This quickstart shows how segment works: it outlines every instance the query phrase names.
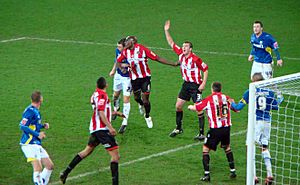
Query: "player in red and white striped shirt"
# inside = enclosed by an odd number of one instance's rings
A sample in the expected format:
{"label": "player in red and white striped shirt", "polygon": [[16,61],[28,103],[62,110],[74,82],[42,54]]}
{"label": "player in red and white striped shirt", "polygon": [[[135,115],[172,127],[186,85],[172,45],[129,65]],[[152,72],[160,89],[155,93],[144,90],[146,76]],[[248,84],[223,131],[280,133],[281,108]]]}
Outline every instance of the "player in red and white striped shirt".
{"label": "player in red and white striped shirt", "polygon": [[[127,36],[125,43],[125,49],[121,53],[117,59],[117,62],[120,63],[125,59],[127,59],[129,66],[129,72],[133,91],[135,100],[139,105],[141,115],[144,114],[143,109],[144,107],[145,111],[145,115],[144,116],[148,127],[152,129],[153,125],[152,120],[150,116],[150,112],[151,108],[149,98],[151,87],[151,73],[150,69],[148,65],[148,59],[154,60],[167,65],[176,66],[178,63],[172,63],[163,58],[160,57],[146,47],[142,45],[137,43],[137,38],[134,36]],[[120,65],[124,67],[128,64],[120,64]]]}
{"label": "player in red and white striped shirt", "polygon": [[230,112],[231,106],[230,102],[233,101],[229,96],[223,95],[221,91],[222,87],[220,82],[214,82],[212,85],[212,94],[204,99],[200,102],[193,105],[189,105],[188,108],[190,110],[197,111],[201,111],[205,110],[208,117],[210,129],[207,134],[207,138],[203,146],[203,164],[205,172],[204,173],[204,177],[200,180],[205,181],[210,181],[209,162],[210,159],[209,154],[210,150],[216,150],[218,145],[221,141],[221,146],[224,150],[229,163],[230,171],[230,177],[235,178],[236,176],[235,171],[233,154],[230,147],[230,135],[231,119]]}
{"label": "player in red and white striped shirt", "polygon": [[91,98],[91,102],[93,109],[93,114],[90,123],[90,134],[91,134],[89,139],[88,144],[85,149],[78,153],[73,159],[68,166],[60,175],[60,179],[64,185],[68,176],[68,175],[75,167],[78,164],[86,157],[90,155],[96,147],[100,144],[102,144],[110,155],[111,157],[111,166],[110,164],[112,175],[112,185],[118,185],[118,162],[119,158],[118,145],[114,137],[116,135],[116,131],[112,126],[110,122],[111,118],[111,108],[110,101],[108,97],[106,92],[107,86],[106,80],[101,76],[97,81],[97,87]]}
{"label": "player in red and white striped shirt", "polygon": [[[170,21],[168,20],[165,24],[164,28],[166,37],[168,44],[172,47],[174,51],[179,57],[178,63],[180,64],[181,74],[184,81],[180,92],[177,99],[176,106],[176,128],[170,133],[170,137],[174,137],[179,134],[183,133],[182,125],[183,111],[183,107],[186,101],[190,101],[191,97],[194,103],[201,101],[202,97],[202,91],[204,90],[208,76],[208,66],[203,62],[201,58],[200,58],[191,51],[193,47],[192,43],[188,41],[184,42],[182,48],[175,44],[169,32],[170,26]],[[204,113],[200,111],[198,115],[199,125],[199,134],[194,138],[197,139],[202,140],[205,138],[204,133]],[[203,73],[203,78],[202,80],[201,70]]]}

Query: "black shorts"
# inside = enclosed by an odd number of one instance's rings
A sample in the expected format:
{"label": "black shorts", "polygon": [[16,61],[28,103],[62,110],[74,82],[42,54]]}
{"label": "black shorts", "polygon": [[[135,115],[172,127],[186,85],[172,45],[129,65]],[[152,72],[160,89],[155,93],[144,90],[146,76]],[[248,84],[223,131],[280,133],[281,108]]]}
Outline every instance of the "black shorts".
{"label": "black shorts", "polygon": [[89,146],[93,146],[95,147],[99,145],[100,143],[104,146],[106,150],[110,151],[116,149],[118,149],[118,145],[116,141],[113,136],[110,135],[108,130],[100,130],[95,132],[94,132],[90,135],[88,143]]}
{"label": "black shorts", "polygon": [[191,97],[194,103],[199,102],[202,100],[202,92],[200,92],[198,88],[199,88],[200,85],[192,82],[186,82],[185,80],[180,91],[178,97],[179,98],[186,101],[190,101]]}
{"label": "black shorts", "polygon": [[141,91],[146,94],[149,94],[151,90],[151,77],[147,77],[143,78],[138,78],[134,80],[131,80],[132,88],[134,93],[138,91]]}
{"label": "black shorts", "polygon": [[225,148],[226,146],[230,144],[230,127],[224,127],[220,128],[216,128],[212,129],[212,128],[208,131],[206,139],[204,143],[205,146],[215,151],[216,151],[218,143],[221,142],[221,148]]}

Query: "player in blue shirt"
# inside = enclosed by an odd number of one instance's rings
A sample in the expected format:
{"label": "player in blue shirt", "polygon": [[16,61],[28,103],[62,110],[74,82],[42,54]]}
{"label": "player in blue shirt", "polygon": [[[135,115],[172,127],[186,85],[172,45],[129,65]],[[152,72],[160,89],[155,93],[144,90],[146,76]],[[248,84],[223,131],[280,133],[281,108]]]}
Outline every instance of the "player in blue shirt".
{"label": "player in blue shirt", "polygon": [[[270,138],[271,126],[271,110],[278,110],[278,105],[282,102],[283,98],[276,100],[274,92],[269,90],[259,88],[257,89],[256,106],[256,116],[255,135],[255,139],[257,143],[261,146],[262,150],[262,156],[264,160],[267,171],[267,177],[265,183],[268,184],[272,184],[273,178],[272,174],[271,159],[270,153],[268,149],[268,143]],[[249,90],[246,90],[242,98],[238,104],[232,102],[231,107],[235,110],[239,111],[245,107],[245,105],[249,103]],[[264,80],[261,73],[255,73],[252,78],[252,82]],[[257,179],[256,180],[258,183]]]}
{"label": "player in blue shirt", "polygon": [[273,74],[272,63],[273,63],[272,54],[271,55],[272,50],[275,52],[277,60],[277,64],[278,66],[282,66],[283,62],[280,56],[278,49],[278,44],[276,40],[272,37],[272,35],[265,32],[263,32],[263,25],[261,21],[255,21],[253,25],[253,32],[254,32],[251,36],[251,40],[250,42],[252,46],[251,52],[248,58],[250,62],[254,60],[252,67],[251,74],[250,78],[251,77],[256,73],[262,73],[262,74],[265,80],[266,79],[272,78]]}
{"label": "player in blue shirt", "polygon": [[[113,67],[109,75],[114,76],[113,91],[114,89],[113,98],[114,112],[119,111],[120,107],[119,98],[122,90],[123,92],[123,113],[125,117],[123,119],[122,124],[118,132],[120,133],[124,133],[126,129],[130,111],[130,97],[132,89],[130,76],[129,75],[129,69],[128,67],[124,67],[116,62],[116,58],[120,55],[125,46],[125,42],[126,38],[122,38],[122,39],[118,41],[116,51],[115,59]],[[122,61],[122,63],[130,65],[126,59]],[[112,120],[116,120],[116,115],[112,115]]]}
{"label": "player in blue shirt", "polygon": [[[53,163],[45,149],[41,145],[42,139],[46,138],[45,132],[41,131],[42,128],[49,129],[49,123],[41,124],[41,117],[39,109],[43,101],[43,97],[39,91],[34,91],[31,96],[31,104],[24,110],[20,124],[20,128],[23,133],[20,142],[21,148],[24,154],[27,159],[27,162],[31,162],[33,169],[33,181],[35,185],[47,185],[49,181],[51,174],[53,170]],[[42,170],[42,164],[46,167]]]}

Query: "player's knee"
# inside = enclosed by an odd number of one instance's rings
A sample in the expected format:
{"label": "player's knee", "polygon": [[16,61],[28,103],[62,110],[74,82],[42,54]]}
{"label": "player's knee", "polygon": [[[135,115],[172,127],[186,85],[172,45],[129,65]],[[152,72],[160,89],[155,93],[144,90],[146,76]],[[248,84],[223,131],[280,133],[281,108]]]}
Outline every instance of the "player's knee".
{"label": "player's knee", "polygon": [[54,170],[54,165],[52,161],[51,161],[46,165],[44,166],[49,170]]}
{"label": "player's knee", "polygon": [[183,105],[180,103],[176,103],[176,111],[182,111],[182,109]]}
{"label": "player's knee", "polygon": [[225,152],[227,152],[231,150],[230,145],[225,145],[221,147],[223,148]]}
{"label": "player's knee", "polygon": [[130,96],[124,96],[123,100],[125,104],[126,103],[129,103],[130,99]]}

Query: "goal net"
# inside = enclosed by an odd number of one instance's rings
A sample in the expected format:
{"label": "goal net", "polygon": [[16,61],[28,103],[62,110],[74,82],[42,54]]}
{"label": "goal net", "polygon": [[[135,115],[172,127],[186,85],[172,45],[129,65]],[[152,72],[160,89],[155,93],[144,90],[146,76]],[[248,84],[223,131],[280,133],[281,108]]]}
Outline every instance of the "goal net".
{"label": "goal net", "polygon": [[[280,77],[249,84],[249,105],[248,114],[247,149],[247,185],[253,185],[256,180],[258,184],[265,184],[266,180],[270,181],[272,180],[275,185],[283,184],[300,185],[300,96],[300,73],[298,73]],[[267,178],[271,176],[274,178]]]}

